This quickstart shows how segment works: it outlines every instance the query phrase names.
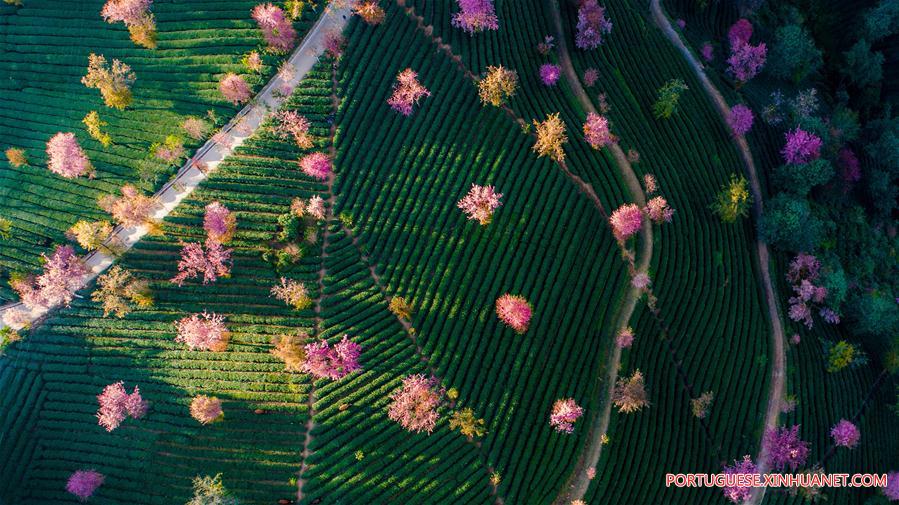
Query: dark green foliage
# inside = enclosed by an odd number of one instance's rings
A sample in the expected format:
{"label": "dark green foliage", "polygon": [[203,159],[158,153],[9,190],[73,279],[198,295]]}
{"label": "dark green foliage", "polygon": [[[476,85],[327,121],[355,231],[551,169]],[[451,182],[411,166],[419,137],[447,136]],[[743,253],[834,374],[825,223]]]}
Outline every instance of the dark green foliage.
{"label": "dark green foliage", "polygon": [[821,239],[822,233],[822,223],[813,215],[808,202],[805,198],[798,198],[785,193],[780,193],[765,204],[765,211],[758,226],[761,237],[767,243],[788,251],[814,251]]}
{"label": "dark green foliage", "polygon": [[877,6],[869,11],[865,17],[865,35],[871,40],[876,41],[886,37],[899,31],[899,0],[881,0]]}
{"label": "dark green foliage", "polygon": [[819,158],[808,163],[797,165],[792,164],[782,165],[776,168],[774,173],[775,183],[782,189],[800,197],[805,197],[813,187],[827,183],[834,176],[834,169],[831,163],[825,159]]}
{"label": "dark green foliage", "polygon": [[881,52],[873,52],[868,41],[863,39],[854,44],[851,49],[844,53],[846,63],[845,67],[841,69],[842,73],[848,77],[852,83],[861,88],[879,83],[883,76],[882,67],[885,58]]}
{"label": "dark green foliage", "polygon": [[789,80],[798,83],[819,69],[823,62],[822,53],[816,46],[811,36],[806,28],[797,24],[789,24],[776,29],[775,38],[770,50],[767,67],[771,74],[782,79]]}
{"label": "dark green foliage", "polygon": [[857,294],[851,301],[854,317],[854,330],[862,335],[884,339],[897,334],[899,330],[899,311],[895,298],[890,291],[875,291]]}

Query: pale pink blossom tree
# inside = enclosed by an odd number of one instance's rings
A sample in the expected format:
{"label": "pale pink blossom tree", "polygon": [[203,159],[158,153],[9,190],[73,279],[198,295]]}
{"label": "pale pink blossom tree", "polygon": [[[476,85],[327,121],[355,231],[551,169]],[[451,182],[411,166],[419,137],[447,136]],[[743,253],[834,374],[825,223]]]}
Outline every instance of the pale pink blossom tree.
{"label": "pale pink blossom tree", "polygon": [[341,341],[331,347],[327,341],[321,341],[304,345],[306,357],[302,367],[303,371],[312,375],[317,378],[326,378],[334,380],[338,380],[360,369],[359,358],[362,348],[357,344],[351,341],[344,335]]}
{"label": "pale pink blossom tree", "polygon": [[[742,474],[751,475],[759,473],[757,465],[752,461],[748,454],[741,460],[734,460],[734,464],[724,466],[723,473],[727,475],[735,475]],[[738,504],[744,503],[752,494],[752,487],[748,486],[738,486],[728,486],[723,488],[723,492],[726,498],[732,502]]]}
{"label": "pale pink blossom tree", "polygon": [[423,375],[418,374],[406,377],[403,381],[402,387],[393,392],[390,396],[391,400],[388,410],[388,417],[397,422],[405,429],[412,432],[432,432],[439,417],[438,411],[444,391],[435,378],[428,379]]}
{"label": "pale pink blossom tree", "polygon": [[604,7],[600,6],[596,0],[582,0],[578,12],[577,31],[575,40],[577,48],[585,50],[594,49],[600,46],[603,41],[603,35],[610,33],[612,29],[612,23],[606,16]]}
{"label": "pale pink blossom tree", "polygon": [[665,198],[661,196],[655,196],[648,201],[644,210],[648,218],[655,223],[659,224],[672,221],[675,210],[670,206]]}
{"label": "pale pink blossom tree", "polygon": [[591,111],[587,116],[586,120],[583,126],[584,138],[593,149],[600,149],[617,141],[616,136],[611,133],[609,122],[607,118]]}
{"label": "pale pink blossom tree", "polygon": [[650,286],[651,282],[650,276],[644,272],[640,272],[633,275],[631,282],[632,286],[640,290],[646,290]]}
{"label": "pale pink blossom tree", "polygon": [[456,0],[461,10],[452,17],[452,26],[459,28],[472,35],[487,30],[498,30],[498,19],[495,13],[495,8],[493,4],[493,0]]}
{"label": "pale pink blossom tree", "polygon": [[191,416],[201,424],[206,425],[221,419],[224,415],[221,405],[221,400],[215,397],[211,397],[203,395],[198,395],[191,400],[190,411]]}
{"label": "pale pink blossom tree", "polygon": [[304,149],[309,149],[313,147],[313,143],[309,134],[310,126],[310,122],[303,116],[294,111],[285,110],[276,113],[274,117],[277,123],[276,132],[283,138],[288,137],[292,137],[299,148]]}
{"label": "pale pink blossom tree", "polygon": [[797,127],[795,130],[790,131],[785,134],[786,143],[782,151],[782,154],[786,163],[797,165],[804,164],[819,158],[822,142],[821,138],[814,134]]}
{"label": "pale pink blossom tree", "polygon": [[226,349],[230,334],[224,323],[224,316],[213,313],[204,312],[187,316],[176,322],[177,334],[175,341],[186,344],[190,350],[196,350],[220,352]]}
{"label": "pale pink blossom tree", "polygon": [[476,220],[482,225],[486,225],[491,222],[495,209],[499,208],[502,204],[500,200],[503,195],[495,192],[494,186],[483,186],[472,184],[470,191],[457,203],[457,207],[461,209],[468,217],[469,220]]}
{"label": "pale pink blossom tree", "polygon": [[251,12],[252,18],[256,21],[270,50],[276,53],[284,53],[291,50],[294,47],[296,39],[296,32],[282,9],[270,3],[256,5]]}
{"label": "pale pink blossom tree", "polygon": [[418,103],[420,99],[431,95],[430,91],[421,84],[418,80],[418,74],[409,67],[399,73],[396,78],[393,88],[393,93],[387,102],[393,109],[405,116],[411,115],[413,111],[413,107]]}
{"label": "pale pink blossom tree", "polygon": [[30,309],[54,307],[58,305],[68,305],[74,297],[74,293],[80,288],[83,280],[88,271],[81,259],[75,253],[71,245],[58,246],[50,256],[42,255],[45,261],[43,271],[39,276],[14,279],[10,282],[12,288],[18,293],[23,304]]}
{"label": "pale pink blossom tree", "polygon": [[73,495],[83,502],[88,500],[105,481],[104,475],[92,469],[87,470],[79,470],[72,473],[66,483],[66,491]]}
{"label": "pale pink blossom tree", "polygon": [[655,194],[658,190],[658,182],[653,174],[645,174],[643,177],[643,182],[646,193],[650,195]]}
{"label": "pale pink blossom tree", "polygon": [[97,398],[99,406],[97,414],[98,424],[110,432],[116,429],[126,418],[140,419],[145,415],[148,409],[148,403],[143,399],[137,386],[135,386],[132,393],[128,394],[122,381],[107,385]]}
{"label": "pale pink blossom tree", "polygon": [[128,29],[132,40],[138,44],[151,49],[156,47],[156,27],[154,17],[149,11],[153,0],[108,0],[101,11],[101,15],[108,23],[123,22]]}
{"label": "pale pink blossom tree", "polygon": [[583,76],[584,85],[587,87],[593,87],[598,80],[599,77],[597,69],[591,67],[585,70]]}
{"label": "pale pink blossom tree", "polygon": [[2,320],[3,324],[15,331],[22,330],[28,328],[32,322],[30,312],[26,310],[17,308],[11,308],[6,310],[3,314]]}
{"label": "pale pink blossom tree", "polygon": [[511,328],[519,334],[523,334],[527,331],[531,321],[533,308],[529,302],[522,296],[508,294],[504,294],[497,299],[495,309],[498,317],[502,323]]}
{"label": "pale pink blossom tree", "polygon": [[574,429],[574,424],[583,414],[583,409],[576,403],[574,399],[567,398],[558,400],[554,403],[550,417],[550,424],[557,432],[564,433],[573,433]]}
{"label": "pale pink blossom tree", "polygon": [[326,211],[324,199],[317,195],[313,195],[308,201],[305,207],[305,213],[317,220],[324,220],[326,217]]}
{"label": "pale pink blossom tree", "polygon": [[242,76],[232,73],[226,73],[219,82],[219,90],[226,100],[234,105],[238,105],[249,101],[252,95],[250,87]]}
{"label": "pale pink blossom tree", "polygon": [[728,125],[735,136],[739,136],[744,135],[749,132],[753,124],[754,116],[752,110],[748,107],[742,104],[737,104],[731,108],[727,121]]}
{"label": "pale pink blossom tree", "polygon": [[616,345],[621,348],[628,348],[632,346],[635,337],[633,329],[629,326],[624,328],[619,331],[616,337]]}
{"label": "pale pink blossom tree", "polygon": [[800,467],[805,463],[809,453],[809,444],[799,438],[799,426],[795,425],[790,428],[782,427],[770,429],[766,432],[763,441],[763,445],[767,452],[768,456],[768,461],[775,470],[781,470],[788,467],[793,471]]}
{"label": "pale pink blossom tree", "polygon": [[63,177],[70,179],[85,175],[92,176],[94,172],[93,167],[82,149],[73,133],[64,133],[60,132],[53,136],[47,143],[48,167],[50,171]]}
{"label": "pale pink blossom tree", "polygon": [[326,154],[319,152],[315,152],[306,155],[301,158],[299,162],[300,167],[303,173],[313,178],[323,181],[329,178],[333,170],[331,159]]}
{"label": "pale pink blossom tree", "polygon": [[120,224],[127,227],[144,225],[150,220],[152,212],[156,209],[156,202],[151,198],[144,195],[134,186],[130,184],[125,184],[120,190],[123,196],[117,197],[110,195],[104,196],[99,200],[99,204],[102,209],[111,214],[114,220]]}
{"label": "pale pink blossom tree", "polygon": [[614,211],[611,215],[609,221],[615,237],[619,242],[623,243],[636,234],[641,229],[643,221],[643,213],[637,204],[624,204]]}
{"label": "pale pink blossom tree", "polygon": [[312,300],[306,287],[303,283],[294,280],[281,277],[280,281],[280,285],[276,285],[271,288],[271,295],[297,310],[303,310],[311,306]]}
{"label": "pale pink blossom tree", "polygon": [[841,419],[837,424],[833,426],[830,432],[833,441],[836,446],[846,447],[850,449],[854,448],[858,443],[860,439],[860,432],[857,426],[853,423],[845,419]]}
{"label": "pale pink blossom tree", "polygon": [[229,277],[231,268],[231,254],[234,250],[224,248],[221,243],[211,240],[206,240],[205,247],[198,243],[188,243],[183,246],[178,264],[179,273],[170,281],[181,286],[185,280],[203,275],[203,284],[214,282],[220,277]]}
{"label": "pale pink blossom tree", "polygon": [[204,224],[204,229],[207,234],[207,239],[213,241],[223,244],[229,242],[233,236],[236,226],[236,218],[227,207],[217,201],[209,204],[205,207]]}

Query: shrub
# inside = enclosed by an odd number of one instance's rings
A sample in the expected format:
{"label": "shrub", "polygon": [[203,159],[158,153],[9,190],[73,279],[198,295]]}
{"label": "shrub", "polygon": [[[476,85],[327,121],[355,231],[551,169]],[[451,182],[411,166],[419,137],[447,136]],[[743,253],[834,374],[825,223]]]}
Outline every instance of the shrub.
{"label": "shrub", "polygon": [[119,382],[107,385],[101,394],[97,396],[99,407],[97,414],[98,424],[110,432],[116,429],[126,418],[140,419],[147,413],[148,404],[140,394],[139,388],[135,386],[132,393],[128,394],[124,387],[123,382]]}

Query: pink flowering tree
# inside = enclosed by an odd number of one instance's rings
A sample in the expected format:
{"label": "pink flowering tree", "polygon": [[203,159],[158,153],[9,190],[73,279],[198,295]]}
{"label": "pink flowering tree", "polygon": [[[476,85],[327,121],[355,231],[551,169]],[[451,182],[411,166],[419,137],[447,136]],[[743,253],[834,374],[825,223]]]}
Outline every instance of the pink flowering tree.
{"label": "pink flowering tree", "polygon": [[652,195],[658,191],[658,183],[654,175],[650,173],[648,173],[643,176],[643,182],[645,190],[648,195]]}
{"label": "pink flowering tree", "polygon": [[229,242],[233,236],[236,225],[236,218],[227,207],[216,201],[209,204],[205,207],[204,221],[203,225],[207,235],[207,239],[221,244]]}
{"label": "pink flowering tree", "polygon": [[256,21],[270,50],[275,53],[284,53],[289,51],[294,47],[296,39],[296,32],[282,9],[270,3],[256,5],[251,12],[252,18]]}
{"label": "pink flowering tree", "polygon": [[323,181],[329,178],[333,170],[331,159],[325,154],[320,152],[316,152],[305,155],[301,158],[299,164],[303,173],[315,179]]}
{"label": "pink flowering tree", "polygon": [[224,351],[227,346],[230,333],[224,323],[224,317],[213,313],[204,312],[200,314],[195,314],[183,318],[176,322],[177,334],[175,341],[186,344],[190,350],[207,350],[217,352]]}
{"label": "pink flowering tree", "polygon": [[303,283],[282,277],[280,280],[280,285],[276,285],[271,288],[271,295],[297,310],[303,310],[312,306],[312,300],[306,287]]}
{"label": "pink flowering tree", "polygon": [[887,482],[886,486],[881,489],[885,497],[891,501],[899,501],[899,472],[889,472],[887,476]]}
{"label": "pink flowering tree", "polygon": [[66,491],[73,495],[83,502],[88,500],[105,481],[105,476],[91,468],[90,470],[79,470],[72,473],[69,478],[66,484]]}
{"label": "pink flowering tree", "polygon": [[[743,474],[750,475],[760,473],[757,466],[747,454],[742,460],[734,460],[734,464],[724,466],[723,473],[726,475],[736,475]],[[738,504],[744,503],[750,496],[753,488],[749,486],[738,486],[728,486],[723,488],[723,492],[726,498],[732,502]]]}
{"label": "pink flowering tree", "polygon": [[106,386],[98,398],[99,408],[97,414],[98,424],[110,432],[116,429],[126,418],[140,419],[145,415],[148,409],[148,403],[143,399],[137,386],[135,386],[132,393],[128,394],[122,381]]}
{"label": "pink flowering tree", "polygon": [[491,222],[495,209],[499,208],[502,204],[500,200],[503,195],[495,192],[494,186],[480,186],[473,183],[470,191],[456,205],[467,215],[469,220],[476,220],[482,225],[486,225]]}
{"label": "pink flowering tree", "polygon": [[149,11],[153,0],[108,0],[101,11],[101,15],[108,23],[123,22],[128,29],[132,40],[139,45],[152,49],[156,47],[156,27],[154,17]]}
{"label": "pink flowering tree", "polygon": [[741,18],[730,27],[728,33],[728,41],[732,48],[733,47],[749,43],[753,33],[753,26],[747,19]]}
{"label": "pink flowering tree", "polygon": [[593,87],[597,82],[599,77],[598,70],[594,68],[589,68],[584,71],[583,77],[584,85],[587,87]]}
{"label": "pink flowering tree", "polygon": [[92,176],[94,172],[92,165],[82,149],[73,133],[60,133],[53,136],[47,143],[48,167],[50,171],[65,178],[70,179],[85,175]]}
{"label": "pink flowering tree", "polygon": [[82,261],[75,253],[71,246],[66,245],[57,247],[50,256],[42,255],[45,261],[43,272],[35,277],[13,278],[10,282],[12,288],[19,294],[21,302],[29,309],[54,307],[58,305],[67,305],[72,301],[75,291],[80,288],[85,275],[89,272]]}
{"label": "pink flowering tree", "polygon": [[584,138],[593,149],[600,149],[617,141],[617,138],[611,133],[609,122],[607,118],[591,111],[587,116],[586,120],[583,126]]}
{"label": "pink flowering tree", "polygon": [[391,394],[391,402],[388,408],[388,417],[397,422],[405,429],[412,432],[423,432],[431,433],[435,427],[439,416],[438,410],[444,391],[435,378],[428,379],[423,375],[418,374],[405,377],[402,386]]}
{"label": "pink flowering tree", "polygon": [[754,117],[752,110],[748,107],[742,104],[737,104],[731,108],[727,121],[728,125],[735,136],[741,136],[746,134],[752,128]]}
{"label": "pink flowering tree", "polygon": [[703,45],[700,52],[705,62],[710,63],[714,60],[714,48],[711,43],[706,42]]}
{"label": "pink flowering tree", "polygon": [[587,50],[594,49],[600,46],[603,41],[602,36],[611,32],[612,28],[612,23],[606,16],[604,7],[600,6],[596,0],[582,0],[578,12],[577,31],[575,40],[577,48]]}
{"label": "pink flowering tree", "polygon": [[393,93],[387,102],[393,109],[405,116],[411,115],[413,111],[413,107],[418,103],[421,98],[430,96],[431,92],[418,81],[418,74],[409,67],[399,73],[396,78],[393,88]]}
{"label": "pink flowering tree", "polygon": [[557,432],[564,433],[573,433],[574,429],[574,424],[583,414],[583,409],[571,398],[557,400],[554,404],[550,416],[550,424]]}
{"label": "pink flowering tree", "polygon": [[767,48],[765,44],[751,45],[750,41],[753,31],[752,25],[746,19],[740,19],[729,29],[728,38],[731,49],[731,54],[727,61],[728,65],[728,71],[740,85],[756,76],[765,64],[767,53]]}
{"label": "pink flowering tree", "polygon": [[547,86],[552,86],[556,85],[561,75],[561,70],[559,66],[551,63],[544,63],[539,70],[539,75],[542,83]]}
{"label": "pink flowering tree", "polygon": [[453,16],[452,21],[452,26],[459,28],[471,35],[487,30],[498,30],[498,19],[495,13],[495,8],[493,4],[493,0],[457,0],[460,11]]}
{"label": "pink flowering tree", "polygon": [[274,115],[277,124],[276,131],[281,138],[292,137],[299,148],[304,149],[309,149],[313,147],[313,143],[309,134],[310,122],[303,116],[294,111],[281,111]]}
{"label": "pink flowering tree", "polygon": [[763,441],[763,445],[768,455],[768,463],[776,470],[781,470],[788,467],[793,471],[805,464],[809,453],[809,444],[799,438],[799,426],[795,425],[790,428],[782,427],[771,429],[766,432]]}
{"label": "pink flowering tree", "polygon": [[646,290],[651,284],[651,279],[648,273],[644,272],[638,272],[633,275],[631,279],[631,285],[635,288],[642,290]]}
{"label": "pink flowering tree", "polygon": [[511,328],[519,334],[524,334],[528,329],[532,316],[533,309],[530,303],[522,296],[508,294],[504,294],[496,300],[495,309],[498,317],[502,323]]}
{"label": "pink flowering tree", "polygon": [[787,275],[787,279],[791,284],[795,295],[788,300],[790,306],[787,314],[791,320],[805,324],[808,328],[812,328],[814,324],[812,310],[819,306],[819,314],[828,324],[838,324],[840,320],[839,315],[829,307],[821,307],[827,298],[828,292],[826,287],[814,284],[820,277],[820,263],[816,257],[805,253],[799,253],[791,262]]}
{"label": "pink flowering tree", "polygon": [[156,202],[150,197],[144,196],[134,185],[126,184],[120,190],[123,196],[117,197],[110,195],[104,196],[99,201],[99,205],[102,209],[111,214],[114,220],[125,227],[139,226],[146,224],[150,221],[152,212],[156,209]]}
{"label": "pink flowering tree", "polygon": [[206,425],[218,421],[224,417],[223,411],[221,406],[221,402],[218,398],[199,395],[192,399],[190,407],[190,415],[201,424]]}
{"label": "pink flowering tree", "polygon": [[857,446],[860,439],[860,431],[855,424],[845,419],[841,419],[838,423],[833,426],[830,432],[834,445],[851,449]]}
{"label": "pink flowering tree", "polygon": [[670,206],[665,198],[661,196],[655,196],[648,201],[644,209],[644,211],[650,220],[657,224],[666,223],[672,221],[675,210]]}
{"label": "pink flowering tree", "polygon": [[643,211],[635,204],[624,204],[614,211],[610,216],[609,220],[614,236],[620,243],[624,243],[641,229],[643,221]]}
{"label": "pink flowering tree", "polygon": [[213,240],[207,240],[204,246],[198,243],[188,243],[183,246],[178,264],[179,273],[170,280],[179,286],[186,280],[202,275],[204,284],[214,282],[220,277],[229,277],[231,269],[231,254],[234,250],[224,248],[221,243]]}
{"label": "pink flowering tree", "polygon": [[621,348],[628,348],[632,346],[635,337],[634,332],[632,328],[628,326],[620,330],[616,336],[616,345]]}
{"label": "pink flowering tree", "polygon": [[781,152],[787,164],[799,165],[804,164],[819,158],[822,145],[821,138],[798,127],[794,130],[790,131],[785,134],[786,144]]}
{"label": "pink flowering tree", "polygon": [[332,347],[326,340],[305,345],[305,360],[302,366],[302,370],[320,379],[326,378],[334,380],[338,380],[360,369],[359,358],[362,348],[357,344],[351,341],[344,335],[341,341]]}
{"label": "pink flowering tree", "polygon": [[232,73],[226,73],[219,82],[219,90],[226,100],[232,104],[237,105],[248,102],[252,96],[252,92],[248,84],[242,76]]}

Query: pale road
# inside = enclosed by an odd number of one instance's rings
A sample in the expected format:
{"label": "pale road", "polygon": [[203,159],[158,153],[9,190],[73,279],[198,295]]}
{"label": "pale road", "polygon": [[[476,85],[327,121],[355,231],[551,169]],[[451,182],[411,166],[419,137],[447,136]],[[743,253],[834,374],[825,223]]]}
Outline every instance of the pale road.
{"label": "pale road", "polygon": [[[328,7],[302,41],[285,62],[292,71],[288,72],[278,72],[260,91],[221,131],[214,140],[210,139],[181,167],[174,178],[155,193],[154,198],[158,204],[152,218],[156,220],[162,220],[206,179],[208,173],[214,172],[221,162],[227,157],[259,128],[270,110],[277,109],[291,93],[286,91],[292,91],[313,67],[324,50],[324,38],[333,31],[343,30],[351,14],[351,8],[345,6],[340,8]],[[93,251],[83,258],[89,273],[82,279],[81,287],[85,286],[113,264],[116,257],[100,251]],[[117,227],[105,243],[120,243],[127,251],[148,233],[147,226],[134,227]],[[0,307],[0,328],[4,327],[1,317],[9,310],[27,310],[19,301]],[[28,311],[32,322],[41,317],[53,308],[38,308]]]}
{"label": "pale road", "polygon": [[[770,373],[768,401],[762,434],[777,426],[785,388],[785,339],[782,321],[779,314],[779,302],[771,278],[769,266],[769,252],[766,244],[756,235],[756,258],[760,280],[763,284],[771,330],[771,344],[774,357]],[[673,28],[663,11],[659,0],[651,0],[651,7],[653,18],[665,35],[682,54],[692,68],[707,94],[725,122],[730,113],[730,109],[722,94],[712,83],[704,72],[704,67],[687,47]],[[742,135],[733,137],[740,153],[749,179],[753,200],[753,217],[757,223],[762,214],[763,206],[762,191],[755,164],[746,139]],[[760,473],[766,473],[769,469],[764,445],[760,440],[757,461]],[[757,505],[763,500],[765,488],[756,488],[746,504]]]}
{"label": "pale road", "polygon": [[[607,434],[611,413],[612,403],[611,398],[620,365],[622,350],[615,344],[607,346],[612,349],[605,364],[606,375],[604,384],[601,375],[597,380],[600,387],[605,386],[597,414],[590,422],[586,446],[580,456],[571,475],[554,502],[555,505],[568,505],[574,500],[583,499],[591,482],[587,475],[587,469],[596,466],[600,458],[603,446],[603,436]],[[585,91],[573,66],[568,50],[558,0],[550,0],[550,9],[559,51],[559,62],[569,85],[585,111],[599,113]],[[616,142],[608,147],[625,182],[632,201],[642,208],[646,203],[646,198],[641,184],[622,149]],[[615,327],[616,333],[627,326],[643,291],[631,285],[616,316]],[[644,220],[640,240],[641,248],[638,255],[637,272],[647,272],[653,252],[653,236],[652,223],[648,220]]]}

